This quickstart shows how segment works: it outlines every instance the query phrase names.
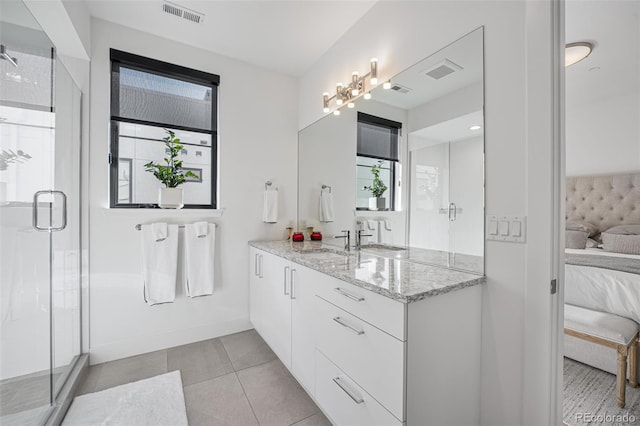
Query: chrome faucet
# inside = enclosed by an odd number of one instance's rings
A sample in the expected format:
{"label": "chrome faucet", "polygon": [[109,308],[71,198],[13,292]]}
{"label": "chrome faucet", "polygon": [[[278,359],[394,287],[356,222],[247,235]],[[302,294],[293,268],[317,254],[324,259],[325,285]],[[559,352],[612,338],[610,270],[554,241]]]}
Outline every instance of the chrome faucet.
{"label": "chrome faucet", "polygon": [[350,231],[348,230],[347,230],[340,231],[345,235],[337,236],[333,237],[336,238],[344,238],[345,240],[344,250],[346,251],[350,251]]}
{"label": "chrome faucet", "polygon": [[362,237],[370,237],[374,235],[370,234],[362,234],[363,230],[358,229],[356,231],[355,248],[359,251],[362,245]]}

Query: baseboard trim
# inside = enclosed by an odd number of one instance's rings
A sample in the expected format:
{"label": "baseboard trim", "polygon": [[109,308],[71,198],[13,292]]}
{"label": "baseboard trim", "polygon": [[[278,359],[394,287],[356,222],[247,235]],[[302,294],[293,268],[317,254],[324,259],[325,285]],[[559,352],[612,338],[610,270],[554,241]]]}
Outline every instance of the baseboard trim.
{"label": "baseboard trim", "polygon": [[90,365],[93,365],[155,351],[214,338],[247,330],[254,328],[247,317],[226,322],[173,331],[172,332],[148,336],[142,336],[135,339],[129,339],[98,346],[94,346],[90,348]]}

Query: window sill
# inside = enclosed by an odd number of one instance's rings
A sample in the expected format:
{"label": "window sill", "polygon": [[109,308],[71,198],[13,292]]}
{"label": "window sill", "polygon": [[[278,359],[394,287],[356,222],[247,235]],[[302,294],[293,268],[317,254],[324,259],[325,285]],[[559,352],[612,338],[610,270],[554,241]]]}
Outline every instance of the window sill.
{"label": "window sill", "polygon": [[113,214],[127,216],[138,216],[142,215],[155,216],[170,216],[193,217],[200,217],[204,216],[211,217],[221,217],[225,209],[224,208],[216,209],[172,209],[150,208],[116,208],[104,207],[100,209],[105,212],[110,212],[107,214]]}

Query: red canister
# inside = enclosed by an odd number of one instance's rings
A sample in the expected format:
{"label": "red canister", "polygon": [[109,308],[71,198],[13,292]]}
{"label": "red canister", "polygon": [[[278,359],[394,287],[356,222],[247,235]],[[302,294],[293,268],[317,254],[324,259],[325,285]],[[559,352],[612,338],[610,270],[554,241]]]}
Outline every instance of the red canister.
{"label": "red canister", "polygon": [[302,232],[294,232],[292,239],[295,242],[300,242],[304,241],[304,236]]}
{"label": "red canister", "polygon": [[321,232],[316,232],[318,231],[311,233],[310,238],[313,241],[320,241],[322,240],[322,236]]}

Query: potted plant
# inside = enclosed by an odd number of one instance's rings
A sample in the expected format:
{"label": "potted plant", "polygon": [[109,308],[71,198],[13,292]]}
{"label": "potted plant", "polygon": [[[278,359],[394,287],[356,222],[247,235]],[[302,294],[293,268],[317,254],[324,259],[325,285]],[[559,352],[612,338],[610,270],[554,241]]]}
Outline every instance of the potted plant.
{"label": "potted plant", "polygon": [[159,207],[164,208],[171,208],[178,209],[183,207],[183,190],[177,187],[184,183],[187,177],[198,178],[192,171],[182,171],[182,161],[178,159],[179,154],[184,147],[180,144],[180,139],[176,137],[173,131],[165,129],[167,136],[163,139],[168,150],[169,157],[164,158],[165,164],[159,164],[151,162],[144,165],[145,171],[152,172],[157,179],[165,185],[159,189]]}
{"label": "potted plant", "polygon": [[371,171],[373,175],[373,182],[371,186],[365,186],[363,189],[370,191],[372,195],[369,199],[369,210],[385,210],[386,206],[386,199],[382,196],[388,188],[380,178],[380,174],[383,161],[379,159],[378,163],[371,168]]}

